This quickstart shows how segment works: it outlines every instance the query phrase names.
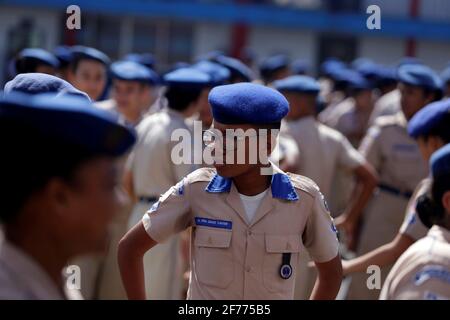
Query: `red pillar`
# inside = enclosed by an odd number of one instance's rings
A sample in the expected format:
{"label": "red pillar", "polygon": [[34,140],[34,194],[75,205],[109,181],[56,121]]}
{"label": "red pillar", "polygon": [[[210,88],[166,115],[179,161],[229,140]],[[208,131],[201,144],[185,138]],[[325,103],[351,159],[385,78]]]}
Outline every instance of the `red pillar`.
{"label": "red pillar", "polygon": [[[238,22],[232,25],[231,40],[230,53],[232,57],[241,58],[242,56],[243,50],[246,46],[249,32],[249,28],[247,24],[240,22]],[[248,0],[235,0],[236,5],[242,5],[248,3]]]}
{"label": "red pillar", "polygon": [[[415,38],[408,38],[406,41],[405,54],[406,56],[410,56],[412,57],[416,56],[417,47],[417,43]],[[409,15],[411,19],[415,19],[418,17],[420,9],[420,0],[410,0],[409,11]]]}

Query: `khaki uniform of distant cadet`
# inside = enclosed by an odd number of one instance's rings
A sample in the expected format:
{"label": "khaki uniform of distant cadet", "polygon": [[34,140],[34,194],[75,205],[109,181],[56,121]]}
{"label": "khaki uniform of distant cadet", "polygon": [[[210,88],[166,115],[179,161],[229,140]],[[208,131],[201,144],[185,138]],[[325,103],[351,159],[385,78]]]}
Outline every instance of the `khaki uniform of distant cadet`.
{"label": "khaki uniform of distant cadet", "polygon": [[400,111],[400,103],[401,95],[399,89],[394,90],[389,92],[383,95],[376,101],[369,120],[369,125],[373,125],[378,117],[383,116],[389,115],[393,115]]}
{"label": "khaki uniform of distant cadet", "polygon": [[429,229],[423,224],[418,216],[416,209],[417,199],[421,196],[429,193],[430,186],[431,182],[431,178],[426,178],[421,181],[417,187],[407,206],[406,213],[404,220],[400,228],[399,233],[407,236],[416,241],[426,236]]}
{"label": "khaki uniform of distant cadet", "polygon": [[[128,161],[127,165],[132,174],[134,192],[139,200],[133,210],[128,224],[130,228],[140,221],[144,213],[157,201],[158,197],[194,169],[192,165],[186,164],[175,165],[171,158],[172,147],[180,142],[171,142],[171,135],[174,130],[179,129],[189,130],[182,115],[175,110],[165,109],[146,118],[137,126],[138,142]],[[182,278],[183,270],[180,247],[180,238],[177,234],[172,237],[167,238],[165,242],[146,253],[144,258],[146,291],[148,299],[182,299],[182,288],[183,282]]]}
{"label": "khaki uniform of distant cadet", "polygon": [[[380,180],[379,187],[370,201],[364,214],[358,245],[356,252],[359,256],[380,246],[392,240],[398,232],[401,225],[408,202],[412,195],[412,192],[420,181],[427,176],[427,166],[422,158],[417,144],[408,134],[406,129],[407,123],[402,111],[392,116],[385,116],[378,119],[373,127],[369,129],[368,133],[361,143],[360,151],[378,172]],[[352,283],[349,289],[348,299],[378,299],[379,290],[369,290],[366,284],[367,274],[354,274],[352,278]],[[389,268],[384,267],[382,271],[382,280],[386,276]]]}
{"label": "khaki uniform of distant cadet", "polygon": [[384,285],[379,299],[416,300],[450,300],[450,231],[442,227],[436,225],[431,228],[426,237],[413,244],[399,259],[392,269]]}
{"label": "khaki uniform of distant cadet", "polygon": [[[191,246],[191,272],[187,299],[293,299],[295,278],[304,276],[297,270],[299,254],[306,250],[316,262],[327,262],[338,255],[338,243],[332,219],[325,206],[323,197],[314,183],[307,178],[292,174],[285,174],[272,163],[273,173],[270,191],[265,194],[252,221],[248,222],[244,207],[238,192],[231,179],[220,177],[213,168],[202,168],[195,171],[165,193],[144,217],[142,221],[148,234],[159,243],[164,241],[172,235],[192,227]],[[280,268],[288,263],[291,267]]]}
{"label": "khaki uniform of distant cadet", "polygon": [[[337,203],[329,199],[338,200],[332,197],[332,189],[333,179],[338,172],[350,172],[364,162],[364,158],[351,145],[348,141],[341,133],[318,122],[313,116],[310,116],[293,121],[286,122],[286,126],[283,130],[287,130],[297,143],[300,151],[300,164],[298,173],[303,175],[315,181],[327,200],[330,204],[332,215],[338,214],[332,210],[337,208]],[[306,252],[301,253],[300,268],[303,274],[307,275],[306,280],[300,278],[295,291],[295,299],[304,299],[308,298],[313,288],[316,276],[315,270],[307,266],[309,259]]]}

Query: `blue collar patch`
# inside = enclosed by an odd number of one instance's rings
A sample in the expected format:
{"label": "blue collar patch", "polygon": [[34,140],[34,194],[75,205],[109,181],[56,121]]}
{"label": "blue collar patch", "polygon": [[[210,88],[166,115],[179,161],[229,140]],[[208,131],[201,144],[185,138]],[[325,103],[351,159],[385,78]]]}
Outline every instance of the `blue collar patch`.
{"label": "blue collar patch", "polygon": [[[291,201],[297,201],[299,198],[291,182],[289,177],[285,174],[281,173],[274,173],[272,177],[271,183],[272,197]],[[216,193],[229,192],[231,188],[232,180],[221,176],[216,174],[206,187],[205,191],[212,193]]]}

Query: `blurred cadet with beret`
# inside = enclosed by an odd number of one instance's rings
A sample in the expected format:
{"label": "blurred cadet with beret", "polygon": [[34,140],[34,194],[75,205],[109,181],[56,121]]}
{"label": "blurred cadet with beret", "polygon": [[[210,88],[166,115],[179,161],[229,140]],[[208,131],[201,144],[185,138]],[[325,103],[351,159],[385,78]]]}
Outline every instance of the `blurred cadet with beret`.
{"label": "blurred cadet with beret", "polygon": [[260,75],[262,80],[264,84],[269,84],[274,81],[279,80],[285,78],[290,75],[290,62],[288,57],[284,54],[276,54],[278,55],[273,55],[265,59],[260,63],[259,68]]}
{"label": "blurred cadet with beret", "polygon": [[[332,185],[337,173],[341,171],[348,172],[355,177],[359,184],[355,188],[352,194],[352,201],[348,196],[345,200],[346,207],[340,208],[335,201],[331,202],[332,213],[335,217],[342,212],[336,212],[339,208],[347,215],[354,215],[356,211],[363,210],[376,184],[376,177],[372,168],[341,133],[318,122],[315,117],[315,107],[320,87],[318,82],[309,76],[292,76],[274,82],[274,87],[285,95],[290,104],[290,110],[286,118],[286,127],[282,129],[282,134],[286,133],[292,136],[299,146],[300,156],[299,168],[297,172],[312,179],[318,184],[327,200],[334,200],[332,189]],[[303,278],[298,284],[297,294],[299,298],[306,298],[312,288],[313,282],[306,279],[315,277],[312,273],[309,277]],[[306,261],[307,257],[305,254],[302,261]]]}
{"label": "blurred cadet with beret", "polygon": [[[360,257],[347,261],[343,261],[343,267],[344,275],[357,272],[366,272],[368,266],[375,265],[382,267],[393,264],[404,251],[416,241],[424,237],[428,231],[428,227],[423,224],[419,218],[417,213],[416,206],[418,198],[429,192],[431,180],[428,176],[420,182],[415,189],[413,195],[410,199],[406,208],[403,222],[397,234],[393,240],[367,253]],[[415,114],[408,124],[408,132],[417,142],[423,158],[427,163],[431,156],[431,154],[450,142],[450,99],[436,102],[429,104]]]}
{"label": "blurred cadet with beret", "polygon": [[[163,82],[166,87],[164,95],[168,106],[161,111],[144,118],[137,127],[138,137],[138,143],[129,157],[125,174],[125,186],[135,203],[129,222],[129,227],[133,226],[142,219],[143,214],[156,202],[161,194],[195,169],[193,162],[177,164],[176,159],[172,159],[172,150],[179,141],[172,141],[171,136],[175,130],[184,130],[190,132],[185,120],[199,111],[199,103],[204,90],[209,90],[213,82],[209,75],[193,67],[176,69],[164,75]],[[186,267],[181,255],[180,236],[175,235],[162,244],[144,256],[146,297],[150,299],[182,299],[183,274]]]}
{"label": "blurred cadet with beret", "polygon": [[117,61],[110,65],[110,71],[112,80],[111,95],[111,99],[99,102],[95,105],[109,110],[113,110],[122,114],[128,123],[135,126],[140,122],[156,98],[156,87],[160,82],[159,77],[154,71],[139,63],[131,61]]}
{"label": "blurred cadet with beret", "polygon": [[[210,93],[209,98],[214,120],[213,128],[204,133],[204,141],[210,149],[214,149],[214,168],[200,168],[168,189],[122,240],[119,246],[119,260],[123,281],[130,299],[145,299],[143,257],[145,252],[155,250],[172,235],[192,227],[191,248],[191,270],[188,294],[188,299],[293,299],[295,278],[303,276],[297,268],[298,255],[303,248],[307,249],[318,268],[319,277],[311,297],[313,299],[334,299],[341,283],[341,265],[338,253],[338,243],[332,220],[318,187],[312,180],[302,176],[284,173],[273,163],[267,161],[276,140],[272,129],[279,129],[283,117],[288,113],[289,107],[287,100],[276,90],[256,84],[240,83],[215,87]],[[260,157],[252,163],[249,151],[253,143],[258,143]],[[243,163],[235,163],[240,150],[244,150],[245,158]]]}
{"label": "blurred cadet with beret", "polygon": [[426,237],[413,244],[397,261],[388,276],[381,292],[380,299],[403,300],[450,300],[450,294],[450,143],[432,154],[429,162],[432,179],[430,194],[419,197],[417,204],[417,212],[423,223],[431,228]]}
{"label": "blurred cadet with beret", "polygon": [[39,48],[24,48],[17,56],[15,62],[15,68],[16,74],[25,73],[44,73],[52,75],[55,75],[57,69],[59,65],[58,59],[51,53],[43,49]]}
{"label": "blurred cadet with beret", "polygon": [[[416,142],[407,133],[407,122],[421,109],[426,105],[441,98],[441,85],[440,80],[436,73],[426,66],[421,64],[405,64],[398,68],[398,77],[401,96],[401,110],[393,115],[379,117],[368,131],[360,146],[360,151],[373,166],[379,174],[380,180],[377,191],[373,196],[364,215],[364,221],[361,227],[360,236],[356,250],[358,256],[368,252],[388,242],[394,238],[403,220],[405,211],[415,188],[427,174],[427,168]],[[378,299],[379,290],[369,290],[365,284],[365,274],[355,274],[352,278],[352,283],[349,289],[348,299]],[[360,219],[359,215],[352,218],[349,217],[342,222],[342,227],[355,231]],[[387,274],[389,268],[385,266],[382,270],[382,280]]]}
{"label": "blurred cadet with beret", "polygon": [[72,47],[71,46],[72,56],[70,63],[70,70],[68,79],[70,83],[80,90],[88,94],[92,101],[96,101],[101,98],[107,83],[107,72],[110,59],[102,52],[94,48],[77,45]]}
{"label": "blurred cadet with beret", "polygon": [[231,74],[230,76],[229,83],[250,82],[255,81],[255,76],[252,70],[242,62],[240,60],[230,57],[221,55],[216,57],[213,61],[217,62],[225,67],[229,70]]}
{"label": "blurred cadet with beret", "polygon": [[[79,298],[72,286],[78,284],[79,279],[64,279],[63,274],[67,276],[84,277],[78,271],[63,269],[73,257],[90,252],[104,252],[108,242],[108,224],[121,206],[119,187],[121,173],[116,160],[128,151],[136,139],[134,131],[121,124],[117,116],[93,107],[87,98],[67,95],[57,97],[53,94],[38,94],[32,95],[11,91],[0,98],[0,144],[5,152],[0,161],[3,169],[1,174],[3,199],[0,215],[4,236],[0,243],[0,299],[62,299]],[[17,183],[18,179],[27,183]]]}
{"label": "blurred cadet with beret", "polygon": [[67,81],[69,77],[69,73],[70,69],[69,70],[70,63],[72,59],[72,54],[71,47],[64,45],[60,45],[62,46],[57,46],[53,51],[53,53],[59,61],[59,65],[57,71],[57,76]]}
{"label": "blurred cadet with beret", "polygon": [[449,63],[446,68],[442,71],[441,76],[441,78],[443,85],[444,96],[450,98],[450,63]]}

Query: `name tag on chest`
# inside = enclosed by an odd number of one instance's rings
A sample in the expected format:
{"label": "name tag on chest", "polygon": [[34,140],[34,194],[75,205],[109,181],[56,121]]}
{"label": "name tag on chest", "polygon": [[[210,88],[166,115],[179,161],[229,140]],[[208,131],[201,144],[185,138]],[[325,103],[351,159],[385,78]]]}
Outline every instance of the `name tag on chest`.
{"label": "name tag on chest", "polygon": [[231,230],[232,228],[232,221],[219,220],[206,218],[199,217],[195,217],[195,220],[196,226],[204,226],[216,228],[226,229]]}

